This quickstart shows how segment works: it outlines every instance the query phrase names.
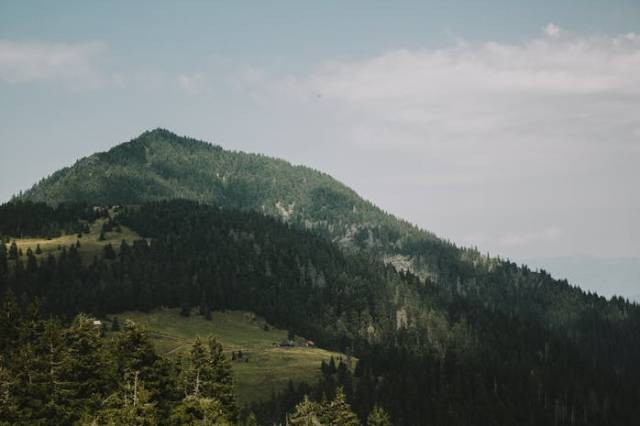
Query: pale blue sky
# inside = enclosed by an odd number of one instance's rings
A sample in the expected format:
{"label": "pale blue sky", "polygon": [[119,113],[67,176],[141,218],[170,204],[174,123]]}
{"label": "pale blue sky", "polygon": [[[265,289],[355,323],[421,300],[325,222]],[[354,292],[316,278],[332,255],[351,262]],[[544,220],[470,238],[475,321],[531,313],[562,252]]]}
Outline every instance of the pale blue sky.
{"label": "pale blue sky", "polygon": [[181,2],[101,1],[0,1],[0,201],[81,157],[130,139],[155,126],[220,144],[225,148],[267,153],[329,172],[385,209],[459,243],[514,258],[586,255],[604,257],[640,257],[640,196],[635,188],[640,158],[640,2],[592,0],[478,1]]}

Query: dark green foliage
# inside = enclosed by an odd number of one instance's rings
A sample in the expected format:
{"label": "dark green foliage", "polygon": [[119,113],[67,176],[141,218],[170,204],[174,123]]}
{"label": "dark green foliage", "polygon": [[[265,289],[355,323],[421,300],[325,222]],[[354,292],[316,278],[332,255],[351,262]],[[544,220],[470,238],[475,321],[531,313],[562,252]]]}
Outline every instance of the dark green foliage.
{"label": "dark green foliage", "polygon": [[367,421],[367,426],[392,426],[391,420],[388,414],[379,406],[375,406],[369,415]]}
{"label": "dark green foliage", "polygon": [[26,237],[46,237],[50,238],[58,236],[63,233],[68,234],[78,233],[86,228],[82,221],[94,221],[100,214],[84,203],[61,203],[55,208],[48,205],[43,202],[35,202],[19,200],[14,201],[0,205],[0,235],[4,235],[21,238]]}
{"label": "dark green foliage", "polygon": [[10,248],[8,254],[8,259],[13,260],[17,260],[19,256],[18,249],[17,245],[15,241],[13,241],[10,246]]}
{"label": "dark green foliage", "polygon": [[221,346],[211,339],[203,349],[198,371],[202,386],[198,397],[183,397],[178,380],[179,366],[157,355],[144,329],[130,322],[124,324],[122,332],[108,337],[101,337],[94,319],[83,315],[77,316],[68,327],[54,321],[41,319],[34,303],[21,314],[10,292],[2,300],[0,368],[0,425],[60,424],[133,425],[233,424],[236,412],[230,368],[224,359]]}
{"label": "dark green foliage", "polygon": [[335,397],[330,401],[324,401],[321,403],[316,403],[312,401],[305,395],[303,401],[296,406],[294,412],[288,417],[288,421],[291,425],[310,426],[326,425],[357,426],[361,424],[356,415],[351,409],[350,405],[346,402],[346,398],[343,389],[339,387],[335,393]]}
{"label": "dark green foliage", "polygon": [[[423,231],[382,211],[360,197],[355,192],[326,174],[301,166],[293,166],[285,161],[260,155],[228,151],[211,144],[176,135],[166,130],[158,129],[144,133],[132,141],[118,145],[107,152],[95,154],[57,172],[35,185],[23,194],[20,199],[56,204],[64,202],[79,202],[103,206],[141,204],[145,202],[175,199],[185,199],[212,204],[224,209],[255,210],[304,227],[311,227],[321,234],[335,241],[347,241],[354,227],[360,230],[357,236],[371,236],[374,245],[367,248],[379,254],[397,254],[399,248],[412,237],[435,239],[434,235]],[[362,245],[363,239],[355,243]],[[363,230],[363,224],[370,224]]]}
{"label": "dark green foliage", "polygon": [[[324,378],[317,391],[294,389],[275,402],[254,409],[261,423],[281,422],[306,392],[318,401],[334,399],[338,385],[343,386],[345,398],[363,423],[376,405],[384,407],[397,425],[434,424],[572,424],[630,424],[639,401],[640,313],[638,306],[618,297],[609,301],[551,278],[545,271],[535,272],[508,262],[482,257],[436,240],[413,238],[398,249],[434,271],[427,280],[380,263],[363,252],[347,254],[321,236],[252,212],[240,212],[184,201],[171,201],[123,208],[116,220],[146,238],[131,244],[121,243],[119,253],[105,253],[90,263],[84,263],[75,245],[35,263],[32,254],[18,262],[8,261],[2,290],[9,296],[0,326],[2,347],[9,351],[21,337],[11,325],[16,311],[27,310],[30,300],[40,299],[43,312],[66,319],[82,310],[98,315],[132,309],[147,310],[161,306],[199,307],[201,314],[214,309],[250,309],[277,325],[329,347],[341,349],[360,358],[352,376],[344,363],[327,363],[322,368]],[[151,360],[147,370],[122,368],[138,358],[109,365],[107,377],[89,375],[96,397],[81,397],[81,385],[31,387],[28,372],[45,362],[46,344],[20,345],[22,354],[11,358],[10,379],[24,386],[9,395],[20,400],[22,391],[35,395],[55,395],[46,404],[62,418],[79,418],[91,410],[131,410],[123,401],[136,370],[154,408],[164,418],[188,416],[194,421],[226,404],[223,398],[194,395],[181,389],[177,396],[158,377],[172,377],[171,368]],[[78,327],[71,342],[66,332],[52,339],[54,358],[77,347],[87,349],[81,358],[96,360],[87,327]],[[86,366],[71,363],[53,371],[79,383],[73,372],[90,375]],[[383,231],[373,226],[361,245],[368,250]],[[42,416],[42,405],[28,406],[28,416]],[[137,344],[141,354],[150,353],[142,337]],[[331,193],[321,192],[317,200],[333,199]],[[112,406],[101,403],[113,394]]]}
{"label": "dark green foliage", "polygon": [[103,248],[103,254],[104,258],[110,260],[114,260],[116,257],[116,253],[111,244],[109,243],[110,244],[106,244]]}
{"label": "dark green foliage", "polygon": [[221,345],[214,338],[209,338],[206,345],[197,337],[192,347],[189,358],[185,362],[179,380],[183,395],[183,400],[174,407],[171,417],[172,423],[177,425],[188,424],[230,424],[237,419],[237,408],[233,391],[233,382],[230,364],[223,354]]}

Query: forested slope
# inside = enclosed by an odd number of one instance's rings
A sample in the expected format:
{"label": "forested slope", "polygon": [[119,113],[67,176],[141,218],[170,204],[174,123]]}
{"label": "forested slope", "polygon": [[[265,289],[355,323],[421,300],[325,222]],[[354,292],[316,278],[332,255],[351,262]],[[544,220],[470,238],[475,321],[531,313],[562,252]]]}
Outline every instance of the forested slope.
{"label": "forested slope", "polygon": [[302,166],[295,166],[285,161],[257,154],[228,151],[211,144],[176,135],[166,130],[157,129],[145,133],[127,143],[120,144],[108,151],[86,157],[42,180],[19,197],[24,200],[41,201],[54,205],[63,202],[85,202],[91,205],[125,205],[180,198],[212,204],[224,208],[258,211],[316,231],[347,248],[365,249],[378,257],[409,266],[422,275],[431,274],[434,279],[438,276],[438,267],[430,261],[428,253],[414,255],[413,249],[416,241],[428,241],[435,246],[448,245],[431,234],[386,213],[362,198],[351,189],[324,173]]}
{"label": "forested slope", "polygon": [[[552,424],[630,424],[638,405],[640,308],[621,299],[609,300],[585,293],[546,275],[503,262],[472,266],[453,252],[442,251],[439,256],[455,286],[445,286],[405,273],[361,253],[348,253],[314,233],[251,211],[236,211],[181,200],[126,207],[111,221],[130,228],[146,239],[105,251],[91,263],[82,262],[75,246],[39,262],[32,253],[16,257],[15,251],[0,244],[0,285],[25,303],[38,297],[42,311],[63,318],[81,311],[99,315],[126,310],[149,310],[159,306],[174,306],[206,314],[212,310],[243,309],[255,311],[274,323],[318,341],[322,345],[356,355],[360,359],[353,380],[344,380],[346,396],[363,419],[378,403],[386,408],[398,424]],[[279,418],[284,406],[260,408],[262,418]],[[40,209],[22,203],[24,220]]]}

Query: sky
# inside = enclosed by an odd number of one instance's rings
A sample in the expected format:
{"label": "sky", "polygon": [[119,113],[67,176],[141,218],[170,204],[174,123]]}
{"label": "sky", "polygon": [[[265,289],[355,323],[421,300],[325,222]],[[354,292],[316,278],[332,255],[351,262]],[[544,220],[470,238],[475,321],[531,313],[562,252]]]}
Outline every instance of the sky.
{"label": "sky", "polygon": [[50,2],[0,0],[0,202],[54,171],[96,151],[102,151],[158,126],[232,149],[264,153],[328,172],[384,209],[456,243],[518,261],[555,258],[640,259],[640,3],[636,0],[435,1],[215,2],[80,1]]}

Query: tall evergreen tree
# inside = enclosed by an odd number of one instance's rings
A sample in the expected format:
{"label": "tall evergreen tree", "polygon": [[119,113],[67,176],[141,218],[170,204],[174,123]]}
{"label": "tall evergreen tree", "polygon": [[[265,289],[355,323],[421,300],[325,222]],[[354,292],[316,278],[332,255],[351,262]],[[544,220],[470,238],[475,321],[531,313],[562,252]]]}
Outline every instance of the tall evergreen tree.
{"label": "tall evergreen tree", "polygon": [[11,244],[9,249],[8,256],[9,260],[17,260],[19,256],[19,253],[17,245],[14,239]]}
{"label": "tall evergreen tree", "polygon": [[86,410],[97,410],[110,389],[109,374],[110,370],[109,360],[103,350],[103,342],[100,336],[100,331],[94,324],[92,319],[84,315],[78,315],[72,324],[63,334],[63,341],[67,349],[65,359],[60,367],[61,380],[66,382],[65,394],[73,411],[78,414],[82,413]]}
{"label": "tall evergreen tree", "polygon": [[375,406],[369,415],[367,421],[367,426],[392,426],[391,420],[388,414],[379,406]]}
{"label": "tall evergreen tree", "polygon": [[322,426],[320,419],[322,411],[320,405],[310,400],[308,396],[305,394],[303,401],[296,405],[294,412],[288,416],[288,423],[294,426]]}
{"label": "tall evergreen tree", "polygon": [[159,420],[155,405],[151,400],[150,393],[146,390],[138,372],[126,375],[123,385],[120,390],[112,394],[103,402],[102,407],[95,418],[92,418],[91,424],[112,426],[121,425],[152,426],[156,426]]}
{"label": "tall evergreen tree", "polygon": [[353,426],[360,426],[360,422],[356,414],[352,411],[351,406],[347,403],[343,388],[338,386],[335,397],[332,401],[325,403],[322,412],[321,422],[322,422],[328,425]]}

